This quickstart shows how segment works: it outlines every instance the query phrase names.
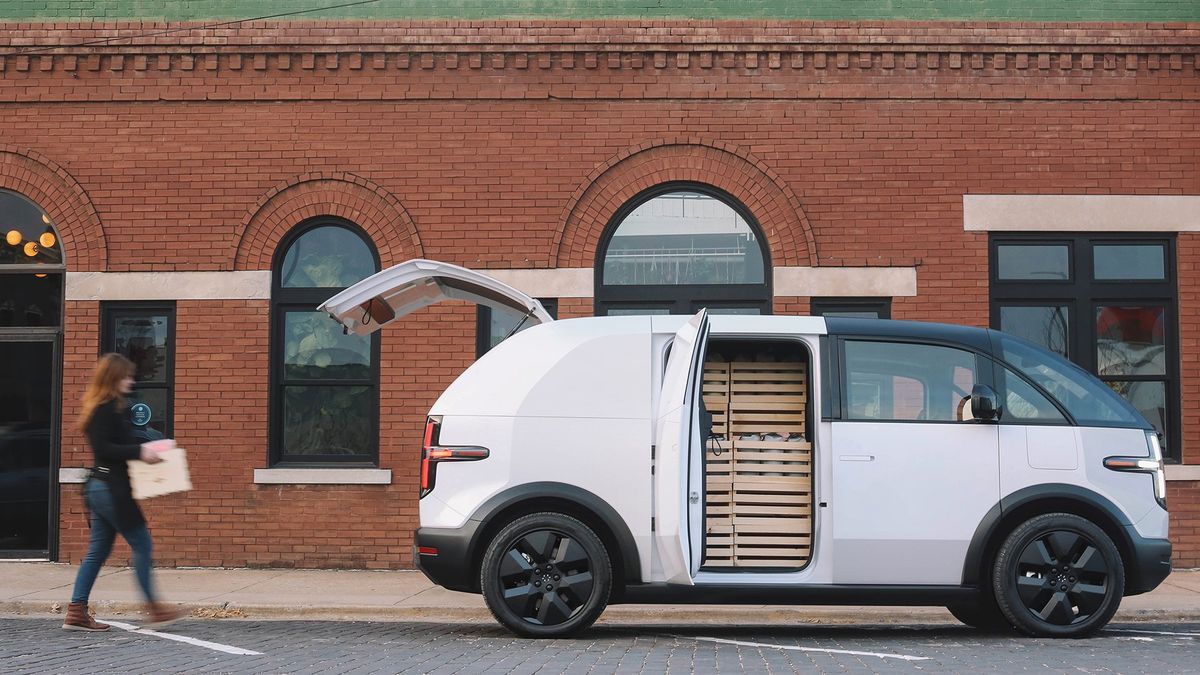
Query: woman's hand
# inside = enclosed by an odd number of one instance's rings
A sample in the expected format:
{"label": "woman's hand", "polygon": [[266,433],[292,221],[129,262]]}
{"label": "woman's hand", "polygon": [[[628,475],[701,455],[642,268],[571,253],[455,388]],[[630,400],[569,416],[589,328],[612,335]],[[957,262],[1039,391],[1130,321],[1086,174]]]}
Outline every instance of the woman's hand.
{"label": "woman's hand", "polygon": [[140,460],[148,464],[155,464],[163,461],[158,452],[147,447],[148,444],[142,444],[140,451]]}

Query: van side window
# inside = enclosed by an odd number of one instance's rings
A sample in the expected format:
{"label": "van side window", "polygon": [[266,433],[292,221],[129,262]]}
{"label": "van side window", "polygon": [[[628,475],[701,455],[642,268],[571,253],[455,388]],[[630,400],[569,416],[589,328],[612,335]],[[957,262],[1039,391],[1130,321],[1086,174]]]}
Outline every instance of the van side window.
{"label": "van side window", "polygon": [[1001,367],[1003,379],[1004,403],[1002,422],[1021,423],[1033,422],[1067,424],[1067,420],[1053,403],[1034,387],[1007,368]]}
{"label": "van side window", "polygon": [[845,369],[846,420],[904,421],[934,421],[953,422],[961,420],[962,403],[977,381],[976,356],[968,351],[935,345],[849,340],[844,343]]}

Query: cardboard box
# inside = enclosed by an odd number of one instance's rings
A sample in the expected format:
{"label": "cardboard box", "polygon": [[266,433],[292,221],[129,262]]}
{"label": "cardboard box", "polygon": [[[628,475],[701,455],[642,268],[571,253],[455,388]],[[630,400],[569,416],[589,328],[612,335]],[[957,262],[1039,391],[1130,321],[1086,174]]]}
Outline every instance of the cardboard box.
{"label": "cardboard box", "polygon": [[129,460],[128,467],[133,497],[138,500],[179,492],[187,491],[192,489],[184,448],[175,447],[158,453],[163,461],[153,465],[137,460]]}

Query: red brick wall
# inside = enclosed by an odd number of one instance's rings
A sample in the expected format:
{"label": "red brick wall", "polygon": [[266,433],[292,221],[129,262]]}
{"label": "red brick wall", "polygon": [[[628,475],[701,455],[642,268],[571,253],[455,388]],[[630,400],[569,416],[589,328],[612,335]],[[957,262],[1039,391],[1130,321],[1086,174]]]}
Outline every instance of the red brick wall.
{"label": "red brick wall", "polygon": [[[461,27],[448,23],[294,23],[227,29],[219,46],[208,31],[143,39],[137,46],[15,54],[7,46],[16,34],[68,45],[95,36],[95,26],[0,26],[0,96],[9,102],[0,131],[0,185],[45,201],[61,231],[70,270],[138,271],[268,269],[279,239],[310,214],[341,215],[365,227],[387,265],[417,255],[478,267],[591,267],[601,233],[616,209],[633,194],[667,180],[693,180],[720,187],[751,208],[764,230],[775,265],[916,266],[919,295],[893,300],[893,316],[987,325],[987,235],[963,231],[962,194],[979,193],[1200,194],[1199,63],[1193,45],[1200,26],[1108,26],[1086,30],[1061,25],[686,23],[657,22],[637,28],[614,22]],[[382,344],[380,466],[394,471],[392,486],[256,486],[251,474],[267,464],[268,303],[260,301],[180,301],[178,307],[176,430],[192,456],[195,491],[149,505],[161,561],[167,564],[390,567],[410,565],[421,424],[432,400],[474,357],[474,313],[465,305],[423,311],[387,331]],[[97,347],[98,303],[73,301],[67,306],[64,419],[69,420]],[[1179,236],[1184,401],[1199,396],[1197,237]],[[1180,565],[1200,565],[1197,484],[1172,483],[1173,525]],[[77,560],[83,541],[76,488],[65,487],[62,512],[62,557]],[[64,429],[63,467],[87,464],[80,436]],[[1200,425],[1185,417],[1186,459],[1199,462]],[[590,315],[591,299],[562,299],[560,317]],[[809,298],[778,298],[776,312],[807,314]],[[191,46],[209,40],[211,55]]]}

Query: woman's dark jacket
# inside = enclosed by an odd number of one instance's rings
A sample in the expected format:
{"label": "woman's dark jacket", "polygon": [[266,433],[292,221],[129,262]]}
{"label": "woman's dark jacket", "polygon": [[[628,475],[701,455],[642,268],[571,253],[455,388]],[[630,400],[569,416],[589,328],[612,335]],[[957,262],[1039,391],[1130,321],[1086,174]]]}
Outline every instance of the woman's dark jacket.
{"label": "woman's dark jacket", "polygon": [[140,458],[141,442],[133,436],[132,427],[123,408],[118,408],[117,400],[110,400],[98,406],[86,427],[86,433],[91,445],[96,463],[92,475],[107,483],[114,503],[118,521],[116,525],[122,531],[143,525],[146,521],[137,503],[132,496],[128,472],[127,461]]}

